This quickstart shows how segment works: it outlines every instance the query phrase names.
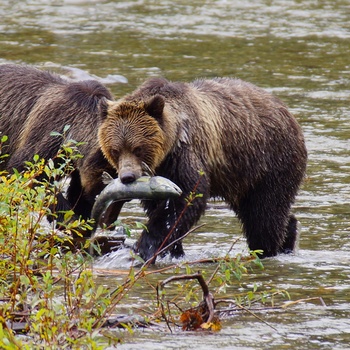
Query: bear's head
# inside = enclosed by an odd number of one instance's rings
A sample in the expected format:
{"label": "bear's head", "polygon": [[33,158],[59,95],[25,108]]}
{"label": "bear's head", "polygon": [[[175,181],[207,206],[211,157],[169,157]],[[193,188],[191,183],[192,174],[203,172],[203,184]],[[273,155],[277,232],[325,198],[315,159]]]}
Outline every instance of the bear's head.
{"label": "bear's head", "polygon": [[156,169],[165,157],[165,153],[164,144],[166,143],[164,132],[162,128],[163,118],[163,111],[165,102],[164,97],[157,95],[145,101],[132,101],[122,100],[114,102],[109,100],[106,111],[106,117],[99,129],[98,136],[100,146],[104,155],[107,159],[115,168],[122,183],[130,183],[136,180],[146,172],[150,172],[154,173]]}

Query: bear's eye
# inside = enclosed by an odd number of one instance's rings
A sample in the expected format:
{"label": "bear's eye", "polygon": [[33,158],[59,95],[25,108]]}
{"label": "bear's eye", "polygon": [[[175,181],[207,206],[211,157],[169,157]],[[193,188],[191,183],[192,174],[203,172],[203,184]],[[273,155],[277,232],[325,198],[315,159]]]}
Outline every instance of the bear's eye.
{"label": "bear's eye", "polygon": [[142,147],[135,147],[133,151],[133,153],[136,157],[141,158],[143,152]]}
{"label": "bear's eye", "polygon": [[111,154],[111,158],[115,159],[113,160],[118,160],[120,155],[118,151],[114,149],[111,149],[110,154]]}

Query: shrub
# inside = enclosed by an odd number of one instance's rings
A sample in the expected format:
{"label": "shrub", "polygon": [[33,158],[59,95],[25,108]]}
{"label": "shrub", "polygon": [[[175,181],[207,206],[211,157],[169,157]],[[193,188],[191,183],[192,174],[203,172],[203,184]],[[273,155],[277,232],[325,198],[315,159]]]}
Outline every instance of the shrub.
{"label": "shrub", "polygon": [[[155,310],[151,311],[145,319],[163,319],[171,331],[171,325],[177,327],[180,321],[183,330],[202,329],[219,330],[221,326],[219,318],[221,310],[216,310],[216,305],[229,303],[230,307],[225,309],[224,313],[242,309],[256,302],[263,302],[273,299],[275,295],[285,295],[283,291],[258,292],[256,285],[230,300],[219,299],[215,300],[209,290],[209,285],[216,289],[215,295],[225,292],[227,287],[238,282],[241,291],[241,281],[253,266],[263,267],[255,251],[247,259],[238,254],[235,258],[223,257],[208,261],[184,262],[158,270],[146,271],[152,259],[145,263],[138,269],[133,265],[124,281],[112,291],[105,287],[96,283],[92,268],[92,257],[86,253],[89,241],[73,251],[69,249],[74,245],[72,234],[91,229],[92,221],[73,220],[73,211],[64,212],[64,232],[57,231],[54,220],[50,225],[46,219],[47,215],[57,215],[50,210],[55,206],[57,193],[64,190],[64,179],[73,169],[73,161],[80,156],[78,149],[80,144],[72,140],[66,140],[65,144],[54,159],[46,162],[35,155],[24,172],[15,171],[10,174],[4,171],[0,172],[0,349],[7,349],[79,349],[84,348],[103,349],[109,344],[114,344],[120,341],[114,333],[106,332],[104,327],[115,307],[130,291],[136,282],[149,283],[147,276],[166,271],[177,275],[181,270],[185,275],[169,277],[152,289],[159,294],[154,293]],[[165,285],[174,281],[179,284],[178,296],[172,299],[177,300],[177,304],[166,301]],[[204,280],[205,271],[197,272],[197,265],[210,262],[216,264],[216,268],[208,280]],[[1,154],[2,146],[8,139],[3,135],[0,144],[0,163],[7,155]],[[203,300],[197,297],[201,290],[198,285],[193,284],[193,279],[198,281],[203,293]],[[186,310],[178,305],[190,304],[190,309]],[[188,200],[188,206],[197,197],[192,195]],[[140,258],[136,257],[136,262],[140,263]],[[124,325],[130,331],[130,326]]]}

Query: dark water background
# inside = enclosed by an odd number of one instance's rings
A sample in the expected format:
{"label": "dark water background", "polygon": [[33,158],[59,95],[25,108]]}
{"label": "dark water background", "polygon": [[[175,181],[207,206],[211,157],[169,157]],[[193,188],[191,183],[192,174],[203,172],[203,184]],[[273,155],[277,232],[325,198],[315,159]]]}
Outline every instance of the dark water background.
{"label": "dark water background", "polygon": [[[290,349],[350,349],[350,257],[350,105],[350,4],[349,0],[321,1],[312,0],[188,1],[86,1],[80,0],[34,1],[0,1],[0,63],[12,62],[25,63],[66,73],[78,79],[91,75],[102,79],[117,97],[133,90],[149,76],[163,76],[169,79],[187,81],[200,77],[231,76],[242,78],[269,90],[286,102],[299,121],[304,131],[309,154],[308,175],[293,210],[301,222],[300,249],[293,255],[264,260],[264,270],[252,274],[249,281],[268,288],[287,289],[293,300],[322,296],[325,306],[316,300],[298,304],[286,310],[265,312],[258,315],[275,327],[276,331],[247,313],[239,313],[224,321],[222,332],[207,335],[190,333],[138,332],[119,348],[124,349]],[[219,203],[214,202],[201,221],[207,224],[185,239],[186,259],[191,260],[226,253],[233,239],[240,237],[240,226],[234,215]],[[128,252],[120,252],[98,261],[96,267],[114,269],[128,269]],[[146,288],[129,297],[130,307],[147,303],[151,292]],[[144,219],[138,203],[131,203],[125,210],[124,215]],[[119,277],[105,275],[100,282],[115,286]],[[245,241],[241,240],[234,248],[234,253],[246,251]],[[161,267],[173,262],[159,261]],[[234,287],[226,293],[235,293]]]}

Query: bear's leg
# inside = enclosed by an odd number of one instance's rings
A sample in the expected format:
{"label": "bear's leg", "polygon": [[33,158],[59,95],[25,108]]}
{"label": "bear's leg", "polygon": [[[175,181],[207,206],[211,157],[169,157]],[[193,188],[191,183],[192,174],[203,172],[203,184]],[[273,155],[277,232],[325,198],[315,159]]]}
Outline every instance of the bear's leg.
{"label": "bear's leg", "polygon": [[288,224],[287,229],[287,234],[284,242],[282,248],[282,252],[286,254],[291,253],[293,252],[296,244],[298,235],[297,226],[298,222],[294,215],[290,215]]}
{"label": "bear's leg", "polygon": [[[175,200],[169,199],[170,200],[156,201],[146,201],[144,204],[149,220],[147,224],[147,228],[142,233],[139,240],[135,246],[136,250],[145,261],[146,261],[154,256],[162,245],[167,236],[173,228],[179,213],[176,209]],[[181,241],[178,241],[170,250],[170,251],[174,257],[181,257],[184,253]],[[174,232],[170,235],[174,237],[178,232],[175,228]],[[164,247],[172,241],[168,240],[163,246]]]}
{"label": "bear's leg", "polygon": [[[65,227],[64,222],[65,211],[73,210],[74,212],[71,220],[77,220],[80,216],[85,219],[88,219],[86,208],[92,208],[90,203],[86,202],[86,206],[80,199],[82,191],[79,174],[76,169],[71,175],[71,179],[69,185],[67,189],[67,198],[65,198],[61,192],[58,192],[56,196],[57,202],[55,205],[50,206],[51,211],[56,214],[57,228],[62,229]],[[52,222],[55,218],[51,215],[48,215],[48,221]],[[84,236],[87,235],[85,232],[81,232]],[[78,211],[76,210],[78,205]]]}
{"label": "bear's leg", "polygon": [[267,257],[274,256],[284,251],[292,251],[296,240],[296,220],[294,216],[289,217],[289,211],[295,195],[294,191],[286,186],[279,185],[278,181],[274,182],[270,181],[263,182],[253,188],[240,200],[239,205],[236,209],[237,214],[242,223],[244,232],[246,236],[248,244],[250,250],[263,250],[263,257]]}
{"label": "bear's leg", "polygon": [[79,170],[75,169],[70,176],[70,183],[67,192],[67,199],[70,204],[71,208],[78,217],[81,216],[82,219],[88,219],[90,216],[94,201],[86,198],[86,195],[83,190],[80,175]]}
{"label": "bear's leg", "polygon": [[[63,223],[64,219],[64,212],[71,210],[72,210],[72,207],[68,200],[65,198],[61,192],[58,192],[56,196],[56,204],[54,204],[50,205],[50,209],[52,213],[57,214],[55,215],[48,215],[47,218],[50,223],[54,221],[56,218],[57,224],[57,228],[61,228],[61,225],[58,223]],[[57,217],[54,216],[58,215],[57,216]]]}
{"label": "bear's leg", "polygon": [[[148,215],[149,221],[147,225],[147,229],[143,231],[138,242],[135,244],[135,249],[145,261],[153,257],[161,247],[163,248],[175,240],[186,234],[189,230],[199,219],[205,210],[206,204],[206,195],[201,198],[196,198],[190,205],[186,207],[186,198],[183,194],[180,198],[161,201],[145,201],[144,205]],[[165,251],[170,252],[172,257],[182,257],[184,253],[181,241],[180,239]],[[170,236],[167,240],[167,236],[171,232]]]}

